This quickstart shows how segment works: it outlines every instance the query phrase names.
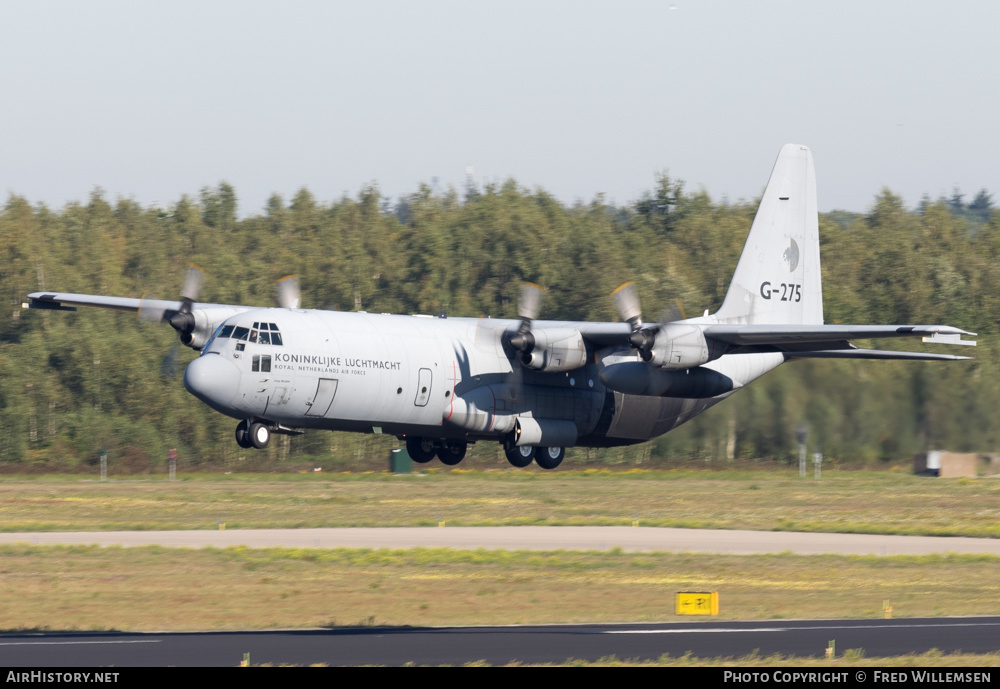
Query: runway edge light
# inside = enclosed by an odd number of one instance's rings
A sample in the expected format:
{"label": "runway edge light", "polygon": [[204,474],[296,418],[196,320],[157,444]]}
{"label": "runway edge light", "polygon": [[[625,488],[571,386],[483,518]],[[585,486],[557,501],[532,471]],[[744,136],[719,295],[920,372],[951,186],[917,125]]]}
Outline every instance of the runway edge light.
{"label": "runway edge light", "polygon": [[675,614],[682,615],[718,615],[719,611],[719,595],[717,591],[710,592],[677,592],[675,598]]}

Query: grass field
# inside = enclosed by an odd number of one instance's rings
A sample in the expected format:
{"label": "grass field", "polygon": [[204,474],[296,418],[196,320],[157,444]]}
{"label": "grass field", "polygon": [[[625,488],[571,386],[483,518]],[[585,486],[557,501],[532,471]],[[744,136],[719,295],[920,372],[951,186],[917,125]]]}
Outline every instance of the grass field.
{"label": "grass field", "polygon": [[996,579],[1000,557],[967,555],[878,557],[769,555],[759,556],[605,552],[465,551],[420,548],[406,550],[242,548],[188,550],[157,547],[118,548],[16,545],[0,547],[0,629],[107,630],[185,630],[380,625],[444,625],[521,624],[675,620],[674,593],[680,590],[719,590],[722,619],[831,618],[879,618],[888,599],[896,617],[1000,614],[1000,583]]}
{"label": "grass field", "polygon": [[49,477],[0,476],[0,529],[5,531],[159,529],[214,529],[224,522],[227,528],[280,528],[381,526],[476,525],[627,525],[636,520],[644,526],[988,537],[1000,537],[1000,479],[940,479],[917,477],[902,472],[828,471],[821,480],[799,479],[794,469],[746,471],[563,471],[559,472],[434,470],[420,474],[394,476],[387,473],[191,476],[175,482],[157,478],[98,481],[77,476]]}
{"label": "grass field", "polygon": [[[881,617],[884,600],[892,605],[895,617],[1000,614],[999,558],[988,556],[865,557],[772,555],[760,556],[602,552],[517,552],[497,551],[240,548],[192,550],[155,547],[116,548],[0,545],[0,630],[175,630],[374,625],[437,625],[681,620],[673,614],[673,594],[679,590],[719,590],[722,619]],[[989,479],[926,479],[895,472],[827,472],[822,480],[799,479],[792,470],[700,471],[434,471],[420,475],[330,474],[191,476],[172,483],[158,477],[100,482],[75,476],[0,477],[0,527],[5,530],[204,529],[349,526],[570,524],[632,524],[665,526],[1000,537],[1000,481]],[[997,657],[926,654],[874,665],[993,665]],[[771,657],[730,659],[662,658],[655,664],[799,665],[815,661]],[[852,665],[869,662],[855,650]],[[613,657],[597,664],[631,664]]]}

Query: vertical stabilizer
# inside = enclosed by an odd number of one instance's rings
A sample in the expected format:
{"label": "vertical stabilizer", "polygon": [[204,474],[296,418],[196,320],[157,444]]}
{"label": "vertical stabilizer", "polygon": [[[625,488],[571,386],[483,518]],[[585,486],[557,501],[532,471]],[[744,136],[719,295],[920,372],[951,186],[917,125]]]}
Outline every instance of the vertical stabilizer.
{"label": "vertical stabilizer", "polygon": [[767,185],[724,302],[716,315],[720,322],[734,324],[823,324],[823,313],[816,184],[812,154],[807,147],[795,144],[786,144],[781,149]]}

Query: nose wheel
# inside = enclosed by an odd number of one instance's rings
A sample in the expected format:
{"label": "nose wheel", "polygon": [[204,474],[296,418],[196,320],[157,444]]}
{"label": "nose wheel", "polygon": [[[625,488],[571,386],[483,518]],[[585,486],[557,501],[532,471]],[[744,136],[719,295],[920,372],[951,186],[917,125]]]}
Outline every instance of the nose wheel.
{"label": "nose wheel", "polygon": [[235,432],[235,438],[237,443],[241,448],[248,449],[254,448],[259,449],[264,449],[269,445],[270,437],[270,429],[264,424],[257,422],[253,422],[248,419],[239,423]]}

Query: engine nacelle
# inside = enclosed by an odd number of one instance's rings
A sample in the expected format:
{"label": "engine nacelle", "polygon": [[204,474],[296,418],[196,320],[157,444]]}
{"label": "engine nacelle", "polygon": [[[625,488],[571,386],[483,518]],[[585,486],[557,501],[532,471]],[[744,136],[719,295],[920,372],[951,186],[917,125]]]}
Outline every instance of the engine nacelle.
{"label": "engine nacelle", "polygon": [[552,328],[530,332],[530,339],[533,343],[529,351],[522,353],[521,362],[525,367],[546,372],[560,372],[573,370],[585,366],[587,359],[587,350],[581,333],[576,328]]}
{"label": "engine nacelle", "polygon": [[232,316],[247,310],[246,308],[237,308],[217,307],[209,309],[194,308],[191,312],[194,322],[194,327],[189,334],[180,334],[181,343],[189,347],[200,351],[223,322]]}
{"label": "engine nacelle", "polygon": [[650,352],[651,356],[649,362],[667,370],[676,370],[691,369],[718,358],[728,350],[727,345],[705,338],[702,327],[680,323],[671,323],[662,327],[656,335],[655,343]]}

